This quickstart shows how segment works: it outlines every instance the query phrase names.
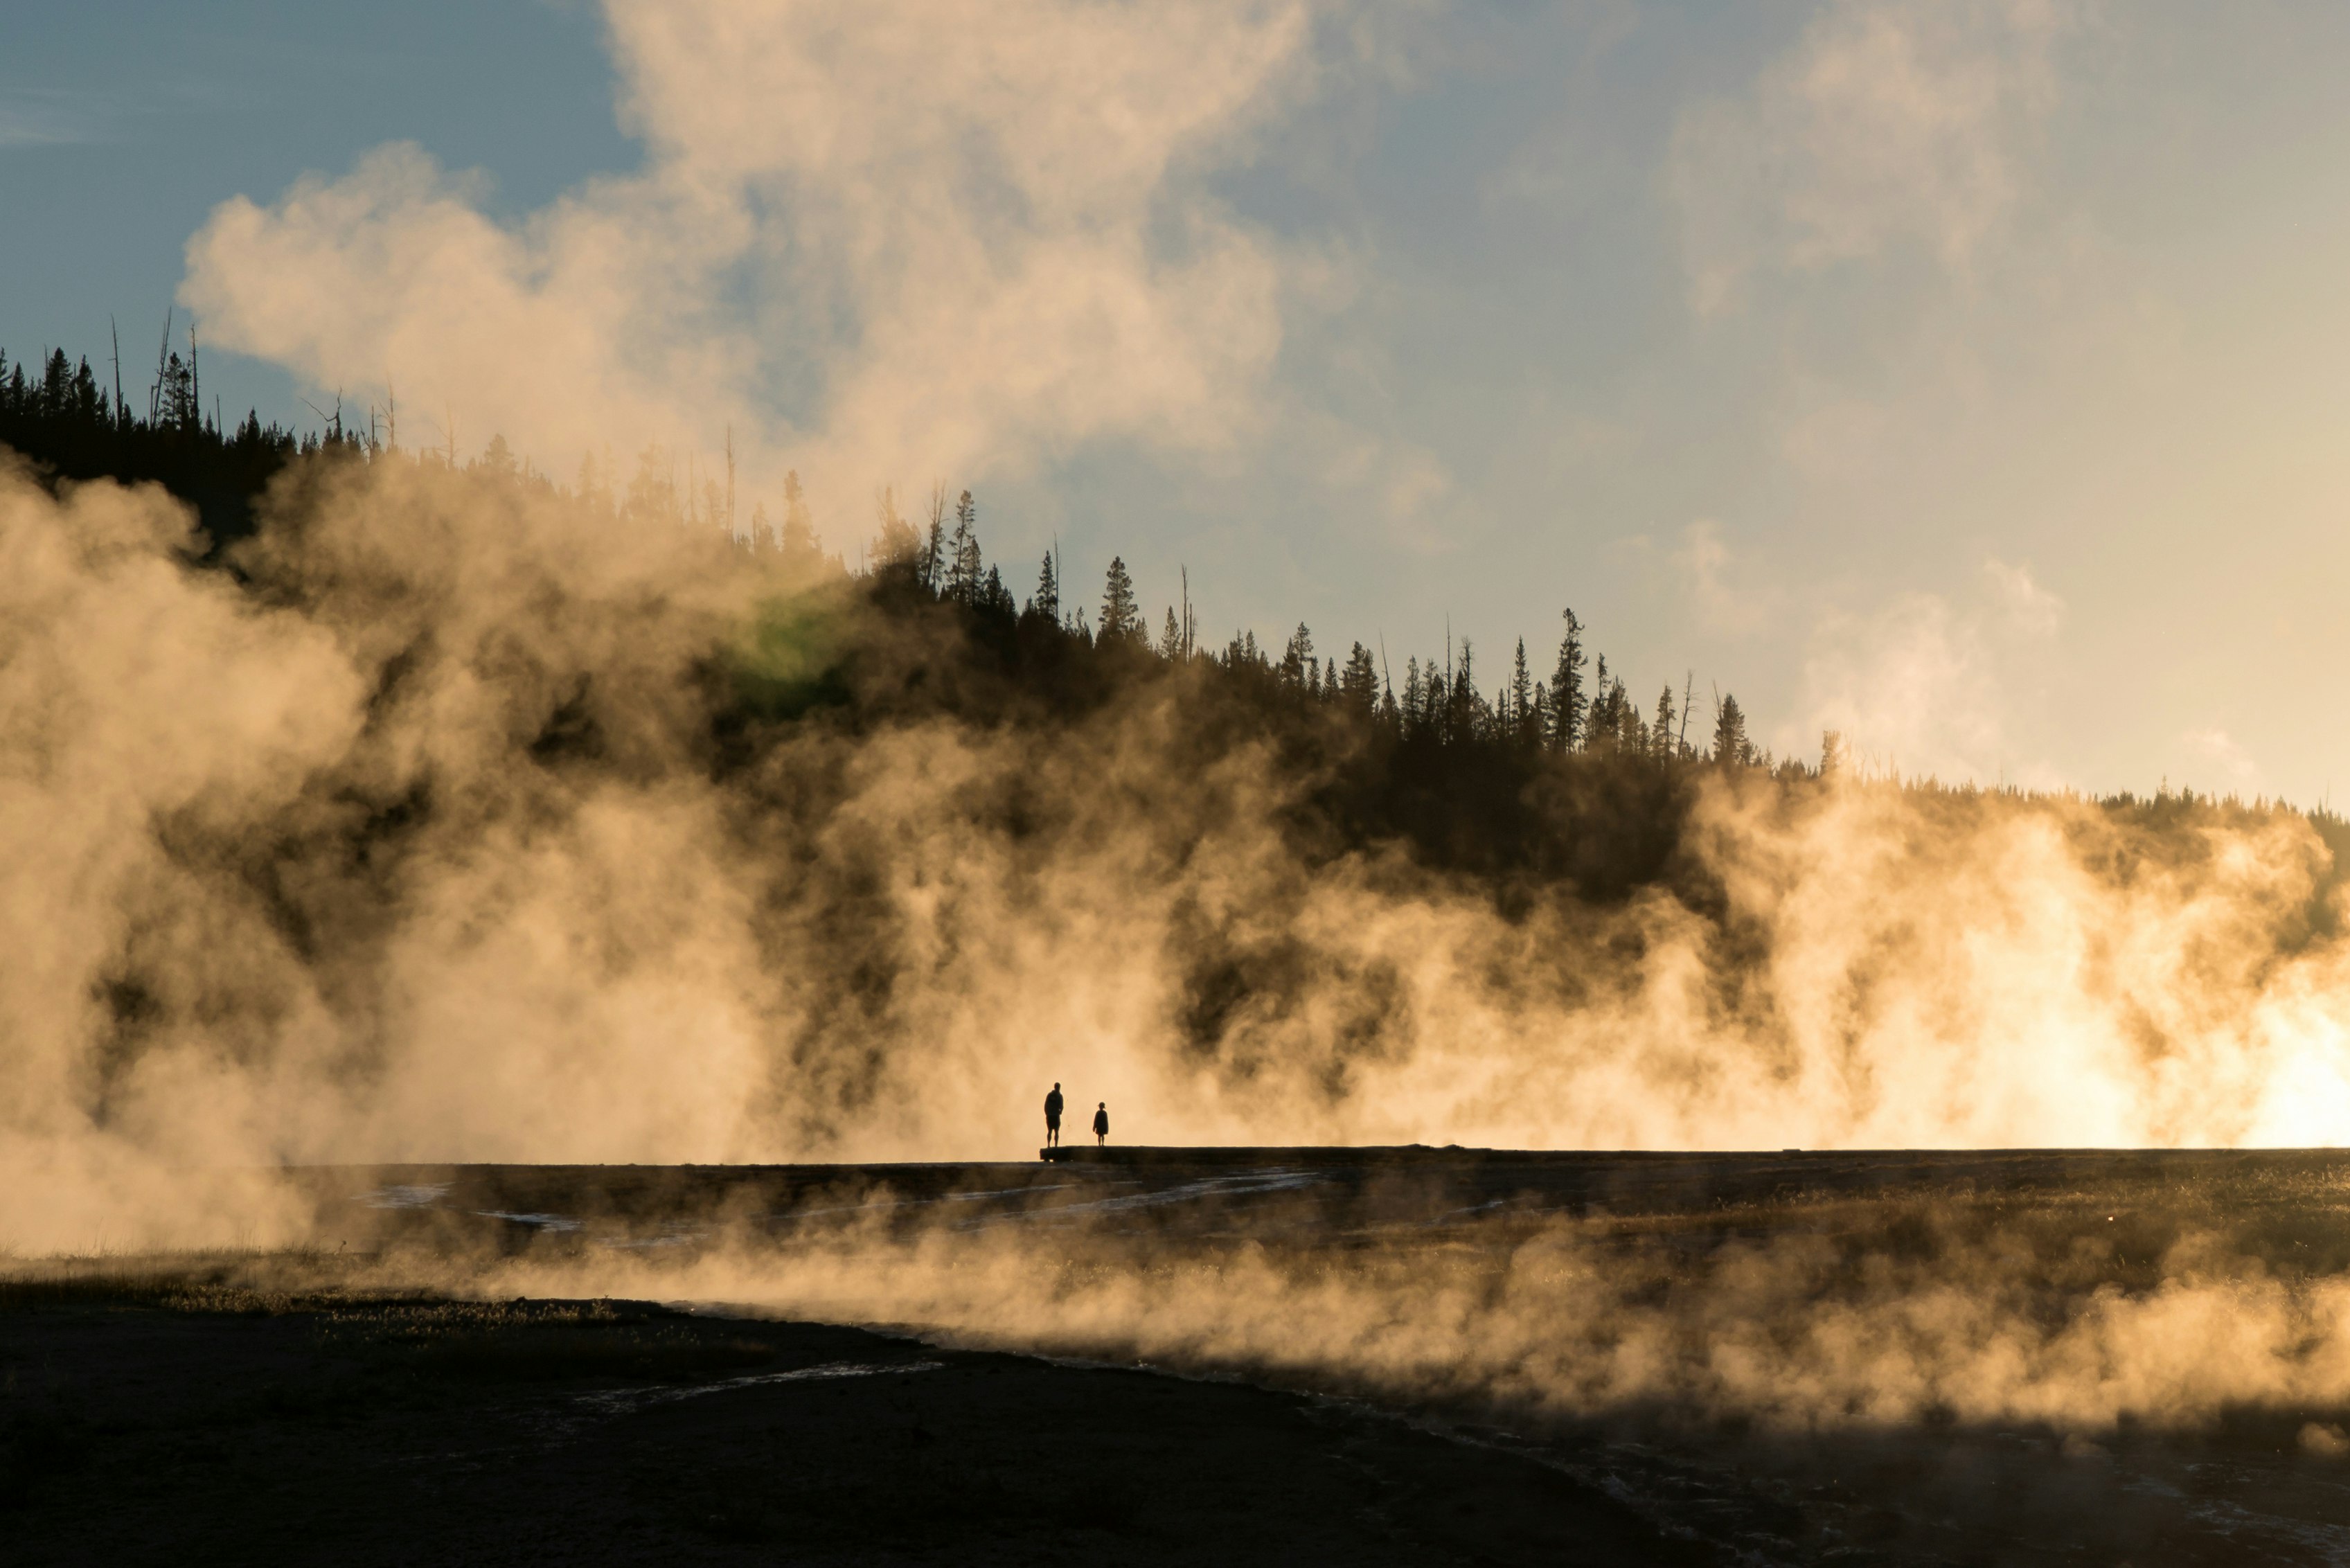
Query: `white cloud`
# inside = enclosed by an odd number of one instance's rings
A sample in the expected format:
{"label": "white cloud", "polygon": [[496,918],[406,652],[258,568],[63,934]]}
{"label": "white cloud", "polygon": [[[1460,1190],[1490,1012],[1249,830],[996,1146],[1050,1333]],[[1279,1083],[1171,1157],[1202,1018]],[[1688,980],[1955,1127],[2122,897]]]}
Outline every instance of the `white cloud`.
{"label": "white cloud", "polygon": [[2005,220],[2024,182],[2024,151],[2055,98],[2054,46],[2076,20],[2070,0],[1830,0],[1788,55],[1771,62],[1744,97],[1705,103],[1686,113],[1677,128],[1667,182],[1679,208],[1692,302],[1702,314],[1730,309],[1749,276],[1768,270],[1804,271],[1874,257],[1899,244],[1920,246],[1946,268],[1962,271]]}
{"label": "white cloud", "polygon": [[723,428],[800,467],[846,505],[879,483],[1014,472],[1097,436],[1179,450],[1214,449],[1246,430],[1278,343],[1286,257],[1211,196],[1204,180],[1301,77],[1310,28],[1299,0],[1199,0],[1143,8],[1035,0],[978,7],[941,0],[874,6],[833,0],[606,0],[627,122],[649,145],[642,174],[591,182],[515,226],[486,217],[473,190],[411,148],[382,149],[341,179],[307,179],[270,205],[227,202],[190,244],[182,300],[199,310],[210,342],[278,361],[328,388],[394,385],[406,407],[436,419],[450,410],[475,443],[495,430],[555,466],[606,438],[714,449]]}
{"label": "white cloud", "polygon": [[2219,771],[2221,787],[2235,792],[2255,791],[2262,787],[2263,773],[2252,757],[2225,730],[2215,726],[2189,732],[2180,738],[2190,753],[2200,762]]}
{"label": "white cloud", "polygon": [[1710,633],[1733,635],[1755,630],[1770,618],[1766,596],[1753,586],[1732,583],[1732,554],[1718,524],[1711,519],[1699,519],[1684,528],[1681,544],[1671,557],[1701,626]]}
{"label": "white cloud", "polygon": [[2065,607],[2063,598],[2037,584],[2027,565],[2009,565],[1992,557],[1985,562],[1985,572],[2012,628],[2040,639],[2054,636],[2061,626]]}

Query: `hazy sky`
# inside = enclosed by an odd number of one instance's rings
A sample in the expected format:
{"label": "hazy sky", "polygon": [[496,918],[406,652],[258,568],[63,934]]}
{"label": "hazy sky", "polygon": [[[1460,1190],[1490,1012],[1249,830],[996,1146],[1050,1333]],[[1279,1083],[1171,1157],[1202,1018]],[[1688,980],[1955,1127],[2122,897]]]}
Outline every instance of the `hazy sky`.
{"label": "hazy sky", "polygon": [[989,549],[1021,593],[1054,536],[1087,588],[1118,550],[1156,606],[1187,563],[1209,633],[1309,622],[1326,650],[1382,636],[1393,661],[1471,636],[1489,685],[1521,632],[1546,673],[1561,605],[1573,603],[1646,705],[1667,679],[1737,691],[1764,740],[1810,753],[1825,723],[1906,770],[2109,788],[2184,783],[2314,799],[2350,772],[2332,663],[2350,649],[2337,599],[2350,574],[2350,6],[2035,0],[1361,7],[1207,0],[1149,5],[784,3],[82,4],[13,9],[0,28],[0,348],[105,351],[109,311],[140,365],[174,300],[203,322],[207,390],[287,419],[338,385],[362,404],[395,379],[408,440],[506,432],[561,478],[595,439],[714,453],[730,424],[763,484],[789,462],[808,474],[830,539],[853,554],[877,486],[972,485]]}

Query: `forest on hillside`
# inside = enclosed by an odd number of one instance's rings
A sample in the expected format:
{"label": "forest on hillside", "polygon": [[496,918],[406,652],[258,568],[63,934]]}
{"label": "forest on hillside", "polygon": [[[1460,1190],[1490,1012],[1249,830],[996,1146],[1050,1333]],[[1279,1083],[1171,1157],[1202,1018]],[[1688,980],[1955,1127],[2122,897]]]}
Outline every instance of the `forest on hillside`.
{"label": "forest on hillside", "polygon": [[[1066,725],[1116,704],[1168,697],[1186,745],[1204,758],[1262,743],[1295,784],[1283,809],[1300,850],[1319,857],[1398,841],[1427,866],[1486,880],[1507,905],[1516,889],[1565,879],[1585,898],[1618,898],[1647,884],[1686,882],[1685,822],[1701,777],[1728,769],[1799,792],[1853,764],[1841,736],[1825,733],[1816,762],[1775,757],[1752,741],[1739,700],[1687,672],[1645,699],[1592,647],[1577,612],[1563,608],[1554,643],[1516,640],[1496,678],[1471,641],[1390,664],[1386,651],[1351,639],[1342,655],[1300,623],[1276,649],[1249,630],[1205,640],[1187,582],[1156,617],[1120,557],[1109,561],[1098,594],[1074,592],[1048,553],[1022,594],[984,555],[975,496],[938,488],[911,521],[886,491],[854,567],[826,550],[794,477],[774,514],[760,502],[741,514],[732,465],[708,473],[657,447],[642,451],[626,479],[610,455],[587,457],[567,486],[518,460],[500,436],[468,461],[450,449],[399,447],[389,410],[368,409],[363,428],[337,405],[306,435],[248,415],[233,428],[205,408],[192,332],[183,357],[167,336],[143,394],[125,395],[118,349],[107,379],[59,349],[27,363],[0,353],[0,444],[21,454],[45,483],[97,479],[157,483],[197,510],[210,567],[235,572],[234,545],[253,534],[264,492],[304,466],[405,462],[530,489],[623,526],[697,530],[793,590],[772,600],[774,622],[726,657],[724,694],[709,713],[716,756],[740,755],[771,727],[809,722],[869,727],[929,713],[986,725]],[[762,638],[789,637],[813,595],[847,595],[874,613],[820,670],[774,675],[758,651]],[[2094,802],[2112,820],[2154,830],[2264,816],[2283,807],[2166,789]],[[2304,814],[2341,862],[2350,826],[2321,809]],[[1998,791],[1893,780],[1909,793],[1962,802]]]}

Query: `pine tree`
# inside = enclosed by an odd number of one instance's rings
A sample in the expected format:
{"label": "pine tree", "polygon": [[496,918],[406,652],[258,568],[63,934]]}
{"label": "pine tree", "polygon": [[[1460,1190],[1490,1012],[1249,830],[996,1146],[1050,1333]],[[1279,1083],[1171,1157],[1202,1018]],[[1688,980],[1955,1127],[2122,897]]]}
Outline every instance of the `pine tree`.
{"label": "pine tree", "polygon": [[874,552],[877,564],[885,567],[903,566],[915,566],[921,545],[911,526],[896,513],[892,490],[885,485],[879,493],[877,501],[877,517],[879,531]]}
{"label": "pine tree", "polygon": [[1318,674],[1310,631],[1302,621],[1289,639],[1278,669],[1283,682],[1294,688],[1304,689],[1308,685],[1308,670]]}
{"label": "pine tree", "polygon": [[1027,607],[1028,613],[1053,625],[1059,625],[1061,608],[1056,567],[1053,554],[1049,550],[1044,555],[1037,587]]}
{"label": "pine tree", "polygon": [[1136,600],[1132,582],[1121,557],[1114,556],[1107,573],[1097,643],[1147,644],[1147,636]]}
{"label": "pine tree", "polygon": [[[608,500],[594,452],[592,449],[583,453],[575,485],[575,493],[582,504],[600,511],[608,509]],[[244,431],[240,429],[239,439],[243,439]]]}
{"label": "pine tree", "polygon": [[1522,636],[1516,641],[1513,671],[1508,691],[1507,716],[1509,735],[1519,744],[1531,748],[1539,739],[1533,722],[1534,715],[1534,687],[1527,662],[1524,640]]}
{"label": "pine tree", "polygon": [[99,422],[103,403],[88,360],[85,357],[80,360],[72,383],[72,400],[71,418],[85,425],[94,425]]}
{"label": "pine tree", "polygon": [[1846,767],[1846,751],[1841,732],[1830,729],[1823,732],[1822,753],[1819,773],[1823,778],[1834,777],[1843,773]]}
{"label": "pine tree", "polygon": [[1361,712],[1367,713],[1374,708],[1378,693],[1378,672],[1372,654],[1358,641],[1354,644],[1347,662],[1339,679],[1340,692],[1347,703]]}
{"label": "pine tree", "polygon": [[1612,750],[1620,728],[1619,716],[1615,710],[1613,688],[1605,654],[1596,658],[1590,699],[1583,719],[1583,748],[1587,751]]}
{"label": "pine tree", "polygon": [[657,443],[641,450],[637,470],[629,483],[622,509],[626,516],[640,524],[669,523],[676,520],[675,490],[666,476],[669,456]]}
{"label": "pine tree", "polygon": [[999,567],[989,566],[985,577],[974,594],[973,606],[983,615],[1007,621],[1016,618],[1016,608],[1012,594],[1003,582]]}
{"label": "pine tree", "polygon": [[923,587],[935,596],[942,591],[948,562],[944,524],[945,511],[945,493],[942,485],[934,487],[928,534],[918,561],[918,577]]}
{"label": "pine tree", "polygon": [[1572,608],[1564,611],[1565,632],[1553,677],[1549,684],[1551,720],[1550,742],[1555,750],[1570,753],[1583,744],[1586,710],[1582,672],[1586,662],[1581,635],[1584,628]]}
{"label": "pine tree", "polygon": [[1175,609],[1171,606],[1167,608],[1161,637],[1156,651],[1161,659],[1173,662],[1180,657],[1182,649],[1182,633],[1178,622]]}
{"label": "pine tree", "polygon": [[1457,671],[1451,678],[1445,717],[1444,735],[1449,742],[1459,743],[1474,739],[1479,735],[1482,701],[1473,679],[1473,649],[1470,639],[1462,638]]}
{"label": "pine tree", "polygon": [[968,606],[979,603],[984,565],[976,530],[975,504],[970,490],[962,491],[954,512],[956,520],[948,552],[946,596]]}
{"label": "pine tree", "polygon": [[785,472],[784,490],[786,514],[776,543],[787,569],[804,573],[813,571],[824,559],[821,543],[812,525],[812,518],[795,470]]}
{"label": "pine tree", "polygon": [[1674,695],[1668,680],[1661,691],[1650,732],[1651,751],[1661,759],[1670,757],[1674,753],[1674,741],[1677,714]]}
{"label": "pine tree", "polygon": [[[192,431],[202,423],[192,369],[173,351],[167,356],[159,385],[158,419],[165,426]],[[64,356],[61,350],[53,356],[47,379],[55,386],[57,396],[61,402],[68,374]]]}
{"label": "pine tree", "polygon": [[1721,701],[1713,741],[1712,757],[1717,765],[1723,766],[1744,763],[1751,759],[1752,746],[1747,736],[1742,712],[1733,695],[1725,695]]}
{"label": "pine tree", "polygon": [[[45,362],[40,389],[37,395],[39,411],[46,419],[61,420],[70,411],[72,375],[70,363],[63,349],[53,349]],[[178,367],[180,362],[174,352],[170,362],[172,367]]]}

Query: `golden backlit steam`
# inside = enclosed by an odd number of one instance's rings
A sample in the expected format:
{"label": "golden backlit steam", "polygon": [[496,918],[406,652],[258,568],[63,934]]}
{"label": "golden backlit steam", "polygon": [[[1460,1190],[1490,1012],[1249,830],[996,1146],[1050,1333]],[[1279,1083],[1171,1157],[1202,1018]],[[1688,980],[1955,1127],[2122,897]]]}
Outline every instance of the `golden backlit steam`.
{"label": "golden backlit steam", "polygon": [[[620,526],[546,493],[390,459],[290,486],[240,560],[250,587],[181,560],[184,516],[159,494],[90,484],[55,503],[22,478],[5,481],[12,579],[5,628],[6,909],[7,1112],[15,1148],[102,1146],[176,1165],[333,1159],[690,1160],[1003,1157],[1024,1150],[1039,1084],[1077,1078],[1147,1142],[1456,1142],[1498,1146],[1721,1147],[2324,1143],[2349,1116],[2343,945],[2314,898],[2325,849],[2290,812],[2157,833],[2074,801],[1710,779],[1687,848],[1721,890],[1714,911],[1653,889],[1615,907],[1558,894],[1505,919],[1482,892],[1380,850],[1314,865],[1282,836],[1283,775],[1253,752],[1187,753],[1169,683],[1042,742],[921,717],[860,733],[818,720],[777,733],[750,764],[713,767],[711,675],[782,585],[705,532]],[[9,1232],[62,1243],[47,1180],[9,1184]],[[884,639],[846,589],[829,589],[807,637]],[[1014,797],[1035,832],[1014,833],[995,805]]]}
{"label": "golden backlit steam", "polygon": [[[1282,825],[1296,778],[1252,748],[1201,753],[1182,722],[1187,674],[1050,732],[986,729],[925,713],[770,724],[731,751],[712,731],[737,679],[808,679],[853,649],[862,680],[938,655],[840,582],[786,580],[707,529],[650,527],[534,485],[391,453],[295,469],[225,572],[192,564],[188,514],[153,489],[0,483],[0,1243],[20,1252],[314,1241],[266,1169],[288,1162],[985,1159],[1025,1155],[1045,1085],[1109,1102],[1133,1142],[1676,1147],[2333,1144],[2350,1123],[2350,950],[2324,842],[2290,811],[2210,812],[2165,826],[2076,800],[1711,774],[1681,849],[1703,899],[1653,886],[1615,903],[1556,884],[1511,904],[1390,847],[1315,858]],[[649,165],[507,227],[412,148],[215,214],[192,244],[186,295],[213,341],[356,389],[396,379],[408,448],[448,412],[558,469],[608,441],[743,444],[746,480],[771,493],[788,453],[838,518],[889,475],[1010,472],[1097,437],[1212,450],[1246,424],[1276,352],[1291,257],[1222,208],[1202,177],[1302,77],[1310,16],[1301,5],[612,5],[607,14]],[[1669,1407],[1803,1427],[1957,1416],[2102,1428],[2126,1415],[2201,1420],[2229,1403],[2350,1400],[2350,1282],[2283,1279],[2183,1243],[2145,1292],[2090,1291],[2053,1314],[1998,1245],[1958,1241],[1836,1291],[1838,1260],[1803,1240],[1728,1251],[1690,1282],[1565,1220],[1511,1239],[1498,1281],[1399,1254],[1305,1269],[1243,1251],[1204,1265],[1055,1278],[1066,1239],[850,1229],[797,1247],[730,1248],[681,1272],[629,1261],[438,1265],[445,1285],[719,1296],[804,1314],[916,1324],[970,1341],[1268,1369],[1412,1397],[1458,1393],[1564,1414]],[[1680,182],[1700,305],[1727,311],[1745,278],[1917,242],[1955,270],[1995,234],[2066,7],[2015,3],[1969,7],[1950,70],[1921,66],[1941,12],[1833,6],[1794,66],[1683,135]],[[1742,192],[1755,126],[1802,150],[1800,189],[1756,231]],[[1989,563],[2015,618],[2052,630],[2063,606],[2020,568]],[[713,301],[738,286],[764,303],[755,346],[727,329]],[[1964,638],[1934,622],[1908,663],[1964,670]],[[1715,584],[1727,556],[1695,530],[1691,569]],[[2341,1428],[2313,1421],[2302,1447],[2338,1455]]]}
{"label": "golden backlit steam", "polygon": [[[994,5],[611,2],[606,8],[628,124],[648,145],[642,173],[593,182],[514,227],[485,215],[471,180],[444,175],[414,146],[383,148],[341,179],[307,179],[268,207],[230,200],[190,243],[183,300],[202,317],[209,342],[283,363],[321,386],[401,400],[404,440],[476,450],[495,431],[553,470],[608,441],[645,441],[714,455],[731,426],[763,491],[777,489],[786,462],[809,478],[822,517],[863,516],[873,484],[945,472],[981,482],[1092,437],[1211,448],[1244,426],[1281,337],[1276,305],[1286,263],[1275,243],[1238,224],[1201,184],[1206,164],[1290,90],[1308,29],[1303,5],[1222,0],[1140,7],[1048,0]],[[751,334],[717,305],[737,289],[755,302]]]}

